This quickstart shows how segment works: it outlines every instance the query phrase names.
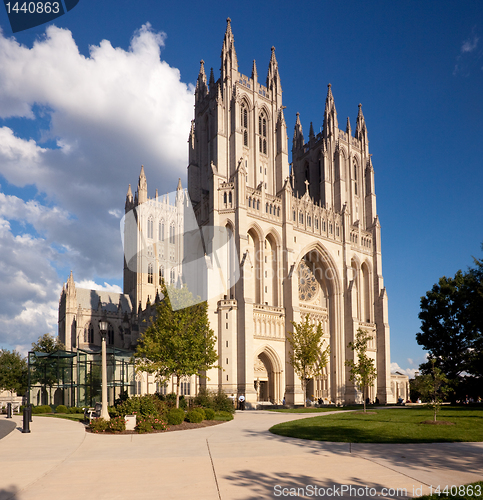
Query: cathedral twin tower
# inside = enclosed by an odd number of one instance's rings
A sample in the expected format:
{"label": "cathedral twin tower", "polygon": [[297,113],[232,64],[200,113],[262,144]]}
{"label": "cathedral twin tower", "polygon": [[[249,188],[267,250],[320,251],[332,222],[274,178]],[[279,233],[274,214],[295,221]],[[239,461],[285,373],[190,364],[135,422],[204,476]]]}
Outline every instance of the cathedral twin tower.
{"label": "cathedral twin tower", "polygon": [[[369,354],[375,361],[378,377],[368,396],[384,402],[391,398],[390,380],[389,329],[387,315],[387,297],[381,270],[380,224],[377,216],[373,169],[368,146],[367,130],[360,104],[354,137],[348,119],[345,131],[339,129],[336,109],[330,84],[327,93],[322,132],[315,135],[312,126],[306,143],[298,113],[293,138],[291,171],[289,167],[286,125],[278,64],[272,47],[266,82],[260,82],[255,61],[250,78],[239,72],[231,24],[228,18],[221,55],[221,75],[216,82],[212,69],[208,80],[202,60],[195,93],[195,115],[189,136],[188,191],[199,226],[223,227],[233,238],[233,256],[227,256],[226,287],[222,295],[209,299],[210,322],[218,338],[219,363],[223,370],[211,370],[207,384],[234,394],[244,394],[248,402],[265,401],[302,403],[304,398],[299,380],[289,362],[290,347],[286,339],[292,321],[301,321],[308,313],[311,322],[322,322],[325,340],[331,349],[330,361],[323,374],[309,383],[308,395],[336,402],[349,402],[361,397],[349,380],[345,361],[354,355],[347,345],[360,327],[370,334]],[[233,258],[239,269],[239,280],[230,279]]]}

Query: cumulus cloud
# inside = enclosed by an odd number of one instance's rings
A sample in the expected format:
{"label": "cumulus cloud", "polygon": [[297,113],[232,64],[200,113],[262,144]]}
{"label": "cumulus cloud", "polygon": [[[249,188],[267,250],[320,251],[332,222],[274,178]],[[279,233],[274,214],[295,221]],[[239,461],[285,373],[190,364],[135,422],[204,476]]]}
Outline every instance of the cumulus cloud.
{"label": "cumulus cloud", "polygon": [[[123,260],[119,223],[129,182],[135,188],[141,164],[145,166],[150,197],[156,188],[165,193],[175,189],[178,177],[185,178],[187,163],[187,139],[193,111],[193,86],[182,82],[179,71],[162,60],[160,55],[166,39],[165,33],[155,33],[147,23],[134,33],[128,50],[114,47],[106,40],[90,48],[88,57],[80,53],[70,31],[50,26],[43,37],[29,48],[0,33],[0,119],[7,120],[0,124],[0,175],[5,179],[0,196],[0,278],[2,285],[0,295],[0,344],[24,345],[23,340],[34,341],[41,333],[56,332],[58,299],[62,284],[67,278],[66,269],[72,269],[76,280],[89,286],[96,280],[105,281],[101,289],[117,291],[119,287],[107,283],[122,276]],[[23,126],[27,122],[38,131],[36,137],[29,136]],[[23,196],[16,188],[16,197],[7,190],[13,186],[31,194]]]}
{"label": "cumulus cloud", "polygon": [[114,284],[110,284],[106,282],[102,285],[98,284],[92,280],[83,280],[79,282],[75,282],[75,286],[79,288],[94,290],[104,291],[108,291],[118,293],[122,293],[122,290],[120,286]]}
{"label": "cumulus cloud", "polygon": [[392,373],[398,372],[405,375],[408,375],[410,379],[415,377],[415,372],[419,371],[419,369],[417,368],[408,368],[404,369],[400,367],[398,363],[394,362],[391,362],[390,367],[391,374]]}

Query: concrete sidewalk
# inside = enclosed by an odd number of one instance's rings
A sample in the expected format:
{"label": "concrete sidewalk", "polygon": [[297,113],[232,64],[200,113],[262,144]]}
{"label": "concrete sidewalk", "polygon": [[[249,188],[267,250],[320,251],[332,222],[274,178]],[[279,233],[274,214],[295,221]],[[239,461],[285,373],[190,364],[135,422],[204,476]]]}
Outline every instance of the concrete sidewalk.
{"label": "concrete sidewalk", "polygon": [[[385,492],[382,488],[405,489],[409,495],[429,493],[429,485],[459,485],[483,479],[483,443],[425,444],[400,445],[325,443],[286,438],[270,434],[267,429],[276,423],[308,417],[306,414],[292,414],[257,411],[237,412],[234,421],[215,426],[179,432],[145,435],[99,435],[86,433],[82,424],[60,419],[34,416],[30,434],[21,434],[21,417],[14,417],[18,428],[0,440],[0,500],[105,499],[191,499],[227,500],[244,499],[286,498],[296,491],[301,498],[339,496],[341,485],[353,486],[352,497],[369,498],[376,496],[402,498],[404,491]],[[329,489],[315,492],[314,487]]]}

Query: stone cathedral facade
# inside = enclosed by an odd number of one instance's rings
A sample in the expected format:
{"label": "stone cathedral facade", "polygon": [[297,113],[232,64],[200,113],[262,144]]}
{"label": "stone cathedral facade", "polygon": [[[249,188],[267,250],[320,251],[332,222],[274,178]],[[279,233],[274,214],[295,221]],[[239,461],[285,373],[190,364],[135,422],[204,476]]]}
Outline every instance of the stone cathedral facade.
{"label": "stone cathedral facade", "polygon": [[[381,228],[377,214],[373,167],[369,148],[367,128],[360,104],[354,134],[348,118],[344,131],[340,129],[332,88],[329,83],[324,112],[322,133],[315,135],[312,126],[306,139],[297,113],[292,145],[292,166],[290,170],[287,130],[282,99],[281,77],[273,46],[265,79],[260,75],[254,60],[250,77],[239,72],[231,23],[228,18],[221,54],[221,73],[216,81],[212,68],[208,78],[202,60],[196,86],[194,118],[189,136],[188,191],[199,226],[223,227],[233,237],[236,259],[227,256],[226,287],[223,293],[209,299],[210,322],[218,338],[219,362],[223,369],[211,370],[205,383],[234,394],[244,394],[248,403],[260,401],[302,403],[304,399],[300,382],[289,362],[290,348],[285,336],[292,328],[291,321],[299,322],[308,314],[311,321],[323,323],[325,345],[330,345],[330,361],[323,374],[310,382],[307,395],[342,404],[362,399],[350,381],[345,361],[354,355],[347,345],[360,327],[372,336],[368,353],[375,361],[378,377],[368,396],[373,400],[377,396],[381,403],[392,401],[387,300],[381,269]],[[239,280],[229,280],[232,265],[239,266]]]}

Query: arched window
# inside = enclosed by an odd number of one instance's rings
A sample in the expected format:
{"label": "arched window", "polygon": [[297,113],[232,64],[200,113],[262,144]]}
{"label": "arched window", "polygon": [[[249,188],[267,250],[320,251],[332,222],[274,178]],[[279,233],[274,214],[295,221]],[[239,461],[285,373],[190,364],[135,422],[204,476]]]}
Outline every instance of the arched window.
{"label": "arched window", "polygon": [[159,239],[160,241],[164,241],[164,220],[162,220],[159,224]]}
{"label": "arched window", "polygon": [[270,212],[269,211],[269,205],[270,204],[266,203],[266,213]]}
{"label": "arched window", "polygon": [[223,196],[223,201],[224,205],[227,205],[227,193],[225,192]]}
{"label": "arched window", "polygon": [[250,209],[251,207],[251,197],[249,197],[248,205]]}
{"label": "arched window", "polygon": [[84,341],[90,343],[94,343],[94,331],[92,323],[89,323],[86,327],[84,331]]}
{"label": "arched window", "polygon": [[147,227],[147,236],[149,239],[153,239],[154,229],[154,221],[152,216],[150,216],[148,220]]}
{"label": "arched window", "polygon": [[358,194],[357,183],[357,178],[358,180],[357,173],[357,166],[354,162],[354,179],[355,183],[354,184],[354,194],[356,195]]}
{"label": "arched window", "polygon": [[164,268],[165,267],[161,266],[159,268],[159,285],[162,285],[162,282],[164,278]]}
{"label": "arched window", "polygon": [[171,224],[170,227],[170,233],[169,242],[172,244],[176,243],[175,242],[175,228],[174,224]]}
{"label": "arched window", "polygon": [[174,284],[175,282],[175,272],[174,268],[171,268],[170,273],[170,278],[171,284]]}
{"label": "arched window", "polygon": [[261,201],[257,200],[257,210],[261,209],[260,208],[260,202]]}
{"label": "arched window", "polygon": [[109,323],[108,325],[107,340],[107,344],[109,345],[113,345],[114,343],[114,330],[113,326]]}
{"label": "arched window", "polygon": [[229,204],[233,203],[232,202],[232,193],[230,190],[229,195]]}
{"label": "arched window", "polygon": [[248,111],[245,103],[242,103],[241,108],[241,125],[243,137],[243,144],[244,146],[248,146]]}
{"label": "arched window", "polygon": [[297,211],[293,210],[293,220],[295,223],[296,219],[296,212]]}
{"label": "arched window", "polygon": [[267,120],[264,113],[262,112],[259,117],[259,151],[264,154],[267,154]]}
{"label": "arched window", "polygon": [[151,263],[149,264],[148,265],[148,283],[152,284],[153,282],[153,264]]}

